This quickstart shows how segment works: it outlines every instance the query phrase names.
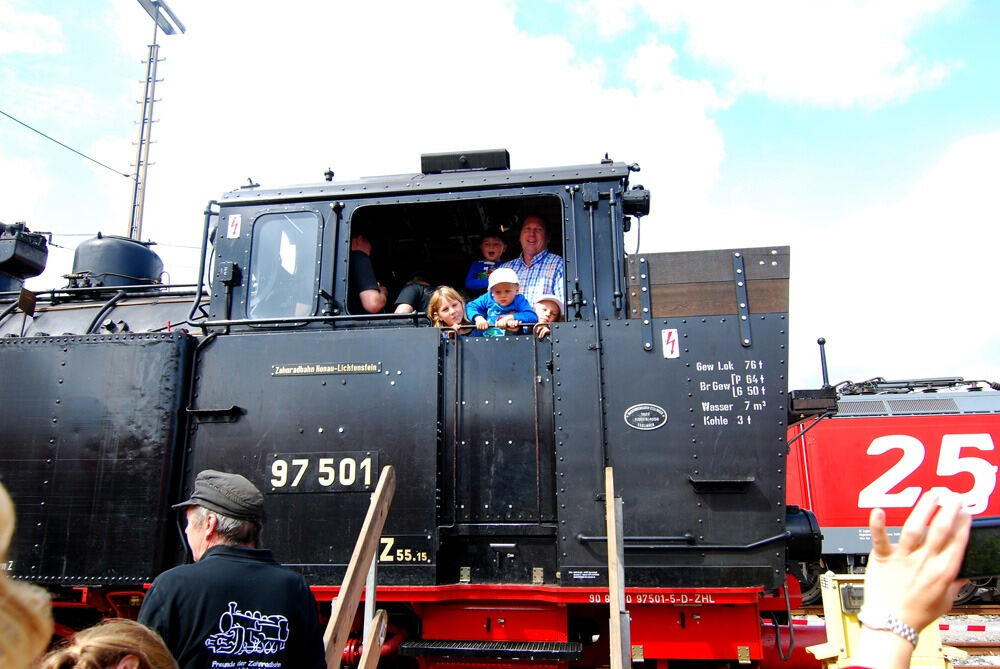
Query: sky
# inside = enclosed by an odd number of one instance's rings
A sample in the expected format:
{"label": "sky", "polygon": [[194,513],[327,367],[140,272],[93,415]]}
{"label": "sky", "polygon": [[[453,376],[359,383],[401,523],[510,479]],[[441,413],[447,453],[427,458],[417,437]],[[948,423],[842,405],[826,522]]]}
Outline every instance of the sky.
{"label": "sky", "polygon": [[[996,255],[1000,240],[1000,3],[987,0],[571,0],[340,1],[168,0],[187,33],[160,37],[160,62],[142,238],[155,240],[171,281],[194,281],[205,204],[251,179],[265,187],[318,182],[328,167],[340,178],[419,171],[420,153],[507,147],[514,169],[592,163],[605,156],[642,167],[632,179],[652,192],[652,211],[627,238],[626,249],[652,252],[782,245],[791,246],[790,388],[816,387],[820,382],[817,337],[826,337],[831,381],[949,376],[1000,381],[1000,327]],[[75,244],[96,233],[128,234],[135,146],[152,20],[135,0],[0,0],[0,110],[109,166],[92,163],[0,115],[0,221],[54,234],[47,272],[27,284],[33,289],[65,285]]]}

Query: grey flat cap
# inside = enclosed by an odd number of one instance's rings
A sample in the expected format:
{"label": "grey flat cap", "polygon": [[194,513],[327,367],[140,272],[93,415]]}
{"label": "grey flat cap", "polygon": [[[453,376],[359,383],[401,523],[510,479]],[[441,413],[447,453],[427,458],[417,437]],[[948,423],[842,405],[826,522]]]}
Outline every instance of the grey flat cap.
{"label": "grey flat cap", "polygon": [[241,475],[213,470],[203,470],[196,477],[193,493],[189,499],[172,506],[176,509],[197,505],[235,519],[244,520],[263,520],[263,495],[250,481]]}

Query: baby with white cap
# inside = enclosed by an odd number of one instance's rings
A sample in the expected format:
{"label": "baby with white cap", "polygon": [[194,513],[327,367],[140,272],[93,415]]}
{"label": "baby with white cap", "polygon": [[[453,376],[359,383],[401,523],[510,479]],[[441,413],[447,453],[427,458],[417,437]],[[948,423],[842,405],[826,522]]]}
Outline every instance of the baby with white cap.
{"label": "baby with white cap", "polygon": [[473,322],[479,330],[498,328],[501,334],[504,330],[515,330],[523,324],[530,324],[538,322],[538,317],[525,297],[519,294],[519,280],[517,274],[510,268],[499,268],[490,273],[487,293],[468,303],[466,307],[466,314],[469,320]]}
{"label": "baby with white cap", "polygon": [[561,320],[563,305],[562,301],[556,296],[549,293],[539,296],[534,306],[534,310],[538,316],[538,325],[535,326],[535,331],[539,340],[543,339],[551,333],[548,324]]}

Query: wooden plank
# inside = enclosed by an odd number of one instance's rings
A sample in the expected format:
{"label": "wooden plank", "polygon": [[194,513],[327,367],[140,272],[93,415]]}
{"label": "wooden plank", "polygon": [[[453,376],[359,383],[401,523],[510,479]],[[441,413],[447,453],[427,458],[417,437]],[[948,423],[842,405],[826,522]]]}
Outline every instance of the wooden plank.
{"label": "wooden plank", "polygon": [[[711,251],[640,254],[630,256],[628,266],[628,292],[630,315],[634,318],[641,317],[640,287],[647,280],[650,287],[651,313],[653,318],[706,316],[732,314],[738,313],[733,256],[739,252],[743,259],[748,295],[748,307],[751,314],[784,313],[788,311],[788,281],[790,268],[788,247],[763,247]],[[639,263],[639,257],[646,260],[645,266]]]}
{"label": "wooden plank", "polygon": [[639,283],[639,258],[646,258],[650,284],[695,283],[722,281],[734,281],[733,254],[739,252],[743,255],[746,278],[751,279],[788,279],[790,268],[789,246],[663,253],[636,254],[629,256],[629,283]]}
{"label": "wooden plank", "polygon": [[341,586],[338,596],[334,601],[331,616],[324,634],[324,642],[326,649],[326,660],[328,669],[339,669],[343,650],[346,644],[371,562],[374,557],[394,493],[396,480],[394,469],[390,464],[383,468]]}
{"label": "wooden plank", "polygon": [[621,502],[614,497],[613,467],[605,467],[605,488],[609,593],[609,604],[610,616],[609,621],[610,669],[631,669],[631,651],[627,612],[624,607],[624,591],[623,538],[621,534]]}
{"label": "wooden plank", "polygon": [[357,669],[376,669],[380,658],[382,646],[385,640],[387,621],[387,616],[386,611],[380,609],[375,614],[371,628],[364,641],[362,655]]}
{"label": "wooden plank", "polygon": [[[737,313],[736,285],[731,281],[723,282],[662,284],[653,284],[650,288],[652,314],[654,318],[681,317],[733,314]],[[788,313],[788,281],[784,279],[765,279],[747,281],[749,313]],[[640,302],[638,286],[629,286],[629,298],[632,317],[639,317]]]}

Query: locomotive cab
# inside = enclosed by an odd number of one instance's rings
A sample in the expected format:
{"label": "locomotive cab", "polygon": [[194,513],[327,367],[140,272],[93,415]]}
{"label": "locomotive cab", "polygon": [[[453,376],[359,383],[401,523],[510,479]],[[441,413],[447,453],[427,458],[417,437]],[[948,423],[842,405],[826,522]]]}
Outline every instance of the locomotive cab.
{"label": "locomotive cab", "polygon": [[[414,317],[398,319],[351,312],[348,295],[352,236],[361,232],[371,244],[370,260],[380,284],[387,288],[388,301],[384,311],[391,315],[394,300],[409,280],[419,276],[432,286],[445,285],[454,287],[469,301],[482,294],[466,290],[464,283],[469,264],[480,257],[479,239],[488,229],[500,230],[507,248],[502,261],[519,256],[518,228],[525,215],[540,215],[547,221],[550,252],[563,256],[568,243],[573,243],[573,233],[563,228],[564,206],[558,197],[544,195],[531,197],[506,196],[473,200],[433,198],[387,202],[333,202],[326,206],[302,205],[280,209],[264,208],[250,214],[222,212],[222,219],[227,232],[217,244],[210,315],[213,320],[244,321],[226,324],[235,327],[259,326],[297,317],[353,316],[369,328],[381,321],[414,326]],[[297,325],[329,328],[331,321],[305,320]],[[623,265],[618,262],[618,286],[624,283]]]}
{"label": "locomotive cab", "polygon": [[[763,434],[783,439],[788,249],[627,256],[623,248],[627,216],[648,211],[648,192],[628,187],[629,166],[612,162],[548,170],[512,170],[491,165],[273,191],[240,189],[222,198],[207,331],[224,333],[201,351],[190,473],[234,462],[263,479],[281,518],[317,513],[312,494],[370,490],[372,477],[339,479],[321,472],[321,461],[346,458],[345,470],[372,472],[391,461],[411,480],[390,520],[391,546],[415,558],[382,565],[387,582],[600,583],[606,578],[603,515],[599,502],[603,465],[614,464],[634,513],[626,519],[627,572],[638,583],[709,586],[733,581],[770,588],[783,582],[785,523],[781,448],[755,447]],[[529,332],[500,338],[444,338],[418,315],[351,313],[348,297],[352,233],[364,229],[377,275],[392,299],[414,274],[460,289],[484,230],[504,230],[508,258],[518,256],[518,224],[529,214],[543,216],[549,229],[549,250],[564,257],[566,309],[549,338],[540,341]],[[309,574],[324,581],[338,579],[350,554],[300,536],[282,536]],[[365,496],[343,494],[317,521],[360,522]],[[243,443],[261,433],[272,447],[248,454]],[[761,523],[746,523],[747,508],[758,510]],[[292,462],[298,461],[303,473],[293,487]]]}

